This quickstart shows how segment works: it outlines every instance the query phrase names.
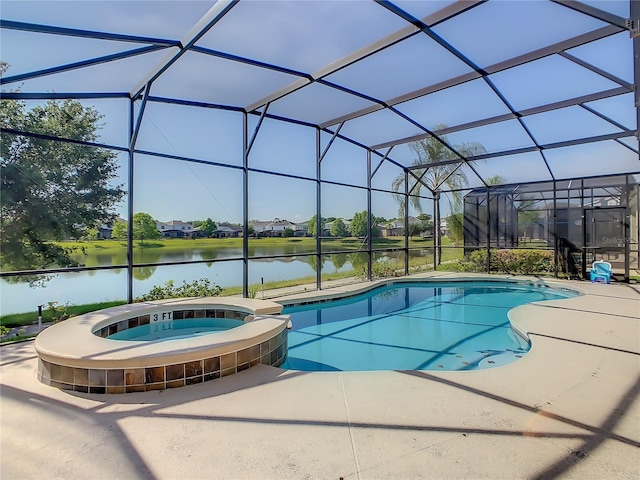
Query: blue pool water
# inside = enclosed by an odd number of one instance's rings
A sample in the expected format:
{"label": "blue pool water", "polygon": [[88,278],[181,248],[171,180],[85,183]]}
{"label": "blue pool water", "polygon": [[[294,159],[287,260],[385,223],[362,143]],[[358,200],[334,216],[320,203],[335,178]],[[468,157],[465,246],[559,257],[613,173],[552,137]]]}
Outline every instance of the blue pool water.
{"label": "blue pool water", "polygon": [[172,321],[159,322],[143,325],[118,332],[108,336],[107,339],[118,340],[152,341],[167,340],[210,334],[233,328],[243,324],[243,320],[220,318],[199,318],[195,319],[184,319]]}
{"label": "blue pool water", "polygon": [[531,285],[499,282],[414,283],[384,286],[363,294],[341,300],[298,306],[285,307],[282,313],[290,315],[293,327],[288,336],[289,353],[283,368],[307,371],[420,370],[469,370],[499,366],[522,357],[529,350],[529,344],[512,331],[506,312],[519,305],[536,301],[560,299],[576,296],[575,292]]}

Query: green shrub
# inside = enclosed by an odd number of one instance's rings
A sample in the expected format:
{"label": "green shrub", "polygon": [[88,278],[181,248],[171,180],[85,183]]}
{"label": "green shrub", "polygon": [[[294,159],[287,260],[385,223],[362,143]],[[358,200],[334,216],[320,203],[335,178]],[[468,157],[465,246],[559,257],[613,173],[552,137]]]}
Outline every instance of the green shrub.
{"label": "green shrub", "polygon": [[[402,275],[404,271],[402,267],[398,269],[399,265],[392,261],[388,260],[379,260],[381,261],[372,262],[372,278],[381,278],[396,277]],[[367,279],[367,264],[357,264],[354,269],[357,276],[362,279]]]}
{"label": "green shrub", "polygon": [[[543,250],[521,249],[508,250],[492,250],[490,261],[490,272],[527,275],[536,274],[552,273],[554,269],[554,256],[552,251]],[[487,271],[487,252],[484,248],[472,252],[459,261],[453,270],[463,272],[477,272],[482,273]]]}
{"label": "green shrub", "polygon": [[397,266],[394,262],[387,260],[377,261],[372,264],[372,278],[383,278],[399,276]]}
{"label": "green shrub", "polygon": [[136,298],[136,301],[148,301],[171,298],[196,297],[217,296],[221,294],[223,290],[220,286],[213,284],[206,278],[202,278],[189,283],[184,280],[182,285],[176,287],[173,280],[169,280],[162,286],[155,286],[146,294]]}

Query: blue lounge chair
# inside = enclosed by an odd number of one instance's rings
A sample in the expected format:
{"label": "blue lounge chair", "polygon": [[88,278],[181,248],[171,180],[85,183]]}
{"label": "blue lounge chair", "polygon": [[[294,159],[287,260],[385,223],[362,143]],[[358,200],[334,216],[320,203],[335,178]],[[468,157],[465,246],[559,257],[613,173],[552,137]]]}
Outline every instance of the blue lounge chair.
{"label": "blue lounge chair", "polygon": [[593,261],[590,273],[590,278],[591,282],[595,282],[602,281],[609,285],[612,274],[611,265],[609,262],[601,261]]}

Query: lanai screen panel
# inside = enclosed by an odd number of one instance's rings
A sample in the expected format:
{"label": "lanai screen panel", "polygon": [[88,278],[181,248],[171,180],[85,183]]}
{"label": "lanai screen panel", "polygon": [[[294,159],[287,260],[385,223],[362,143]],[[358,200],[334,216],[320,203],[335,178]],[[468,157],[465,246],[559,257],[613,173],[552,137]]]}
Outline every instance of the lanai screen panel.
{"label": "lanai screen panel", "polygon": [[[433,198],[439,190],[442,218],[456,211],[456,197],[488,186],[558,184],[567,180],[639,173],[637,68],[633,64],[640,48],[627,20],[640,21],[638,8],[629,1],[378,1],[63,1],[4,0],[0,12],[0,59],[7,64],[1,82],[3,102],[22,101],[28,111],[50,100],[75,99],[101,113],[105,124],[90,148],[107,148],[118,157],[118,182],[124,184],[128,196],[118,212],[126,222],[131,215],[125,204],[145,205],[155,217],[222,211],[229,228],[249,227],[252,212],[280,217],[298,215],[300,229],[315,214],[345,219],[372,206],[372,214],[404,222],[395,194],[407,195],[395,180],[410,172],[448,173],[417,187],[429,214],[434,214]],[[70,143],[63,133],[3,125],[3,134]],[[583,192],[569,187],[556,189],[556,202],[572,208],[585,208]],[[510,237],[553,236],[547,227],[528,232],[496,232],[495,241],[508,243]],[[439,152],[422,158],[409,146],[420,139]],[[169,208],[164,189],[173,189],[173,204],[179,204],[196,184],[201,192],[186,199],[182,207]],[[367,250],[367,242],[354,244],[354,251]],[[519,208],[522,196],[508,200]],[[549,189],[537,195],[548,202]],[[292,210],[296,194],[304,199]],[[636,191],[638,176],[629,176]]]}

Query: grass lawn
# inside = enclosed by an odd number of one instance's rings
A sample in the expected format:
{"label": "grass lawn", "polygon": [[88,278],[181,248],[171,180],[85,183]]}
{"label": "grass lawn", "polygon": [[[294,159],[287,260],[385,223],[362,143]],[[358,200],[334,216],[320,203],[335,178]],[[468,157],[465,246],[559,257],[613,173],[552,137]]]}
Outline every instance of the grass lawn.
{"label": "grass lawn", "polygon": [[[134,249],[158,249],[176,251],[207,249],[242,248],[243,244],[242,238],[228,238],[220,239],[210,238],[188,239],[173,239],[166,238],[143,241],[134,240]],[[125,241],[117,240],[97,240],[88,242],[78,241],[66,241],[56,243],[62,247],[74,249],[78,252],[77,255],[85,254],[106,254],[126,251],[127,245]],[[272,247],[297,246],[305,250],[314,251],[316,244],[316,239],[311,237],[269,238],[249,238],[249,247]],[[322,245],[328,250],[351,250],[363,244],[363,239],[348,237],[346,238],[321,238]],[[404,237],[389,237],[387,238],[374,238],[372,242],[374,248],[396,248],[404,246]],[[428,246],[433,246],[433,239],[411,238],[411,247]],[[443,239],[443,245],[447,239]]]}

